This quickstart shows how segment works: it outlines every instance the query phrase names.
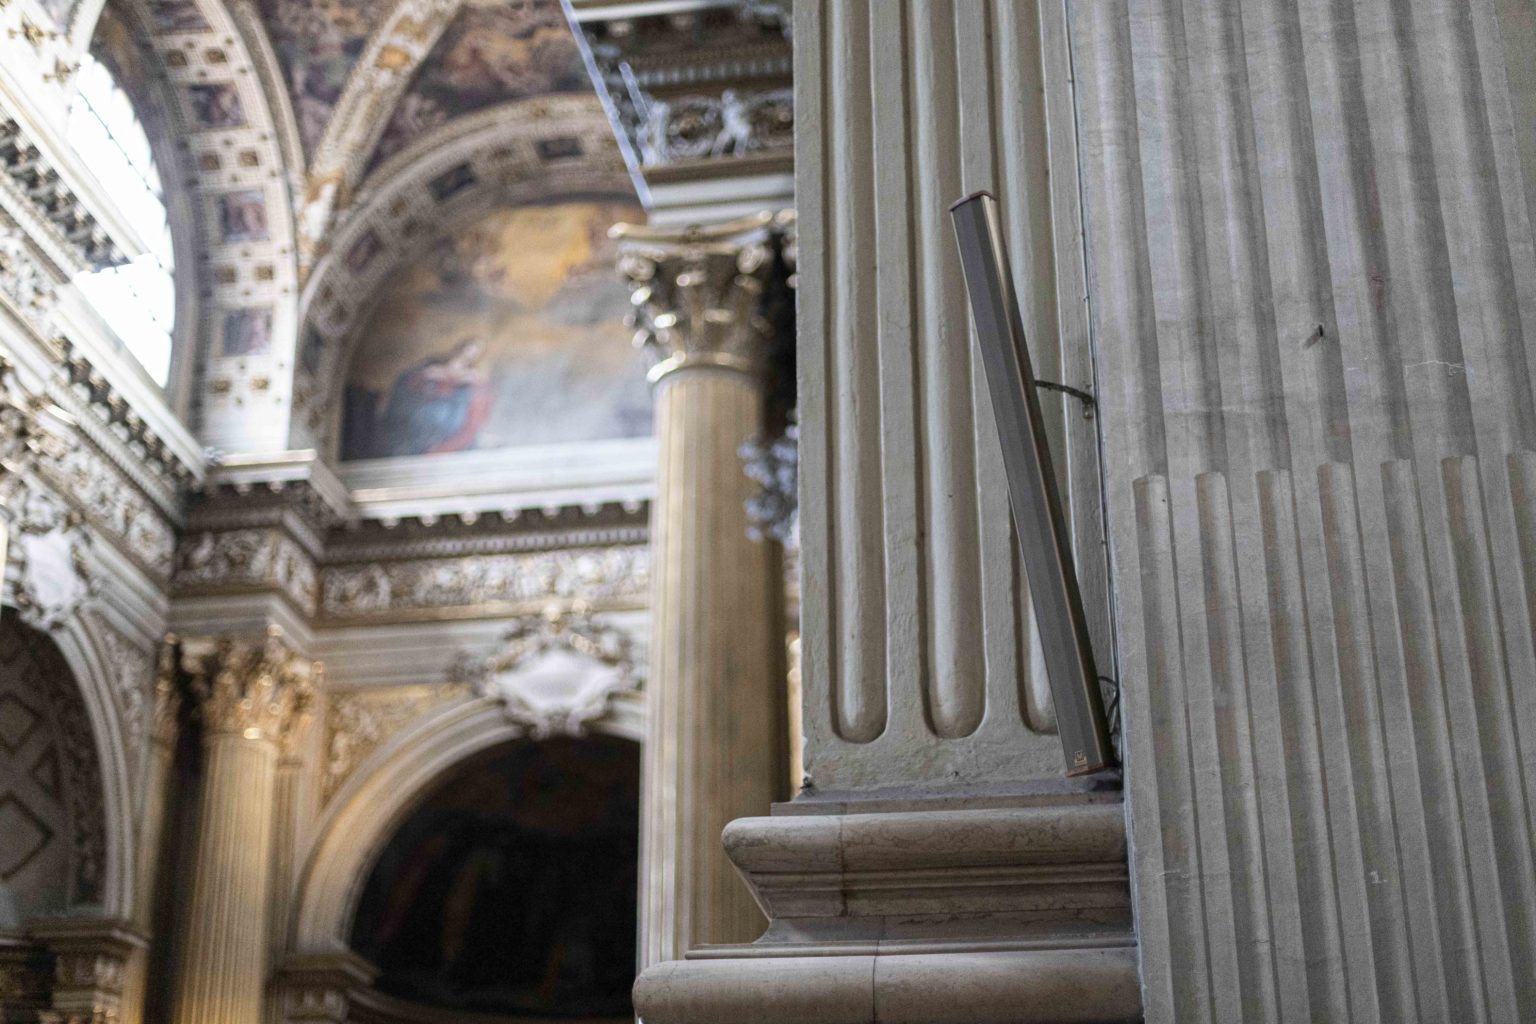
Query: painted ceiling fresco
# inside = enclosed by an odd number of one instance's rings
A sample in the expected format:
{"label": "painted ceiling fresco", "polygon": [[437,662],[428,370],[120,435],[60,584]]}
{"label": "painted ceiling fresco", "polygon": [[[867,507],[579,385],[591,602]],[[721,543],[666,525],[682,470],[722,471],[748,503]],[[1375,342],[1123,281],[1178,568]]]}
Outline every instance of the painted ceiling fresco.
{"label": "painted ceiling fresco", "polygon": [[453,118],[496,104],[544,94],[591,90],[575,39],[555,0],[470,0],[447,27],[388,122],[373,157],[375,166],[422,135]]}
{"label": "painted ceiling fresco", "polygon": [[616,251],[606,232],[614,222],[644,219],[633,199],[499,207],[479,215],[470,227],[438,239],[420,259],[396,272],[378,292],[382,297],[359,333],[346,379],[341,437],[342,459],[393,457],[640,436],[651,432],[651,412],[643,355],[634,348],[624,318],[629,309],[628,293],[613,270]]}
{"label": "painted ceiling fresco", "polygon": [[515,743],[456,773],[410,816],[382,852],[366,884],[353,925],[352,946],[380,968],[377,989],[418,1004],[515,1016],[633,1019],[629,991],[634,979],[638,837],[639,746],[609,736]]}
{"label": "painted ceiling fresco", "polygon": [[348,77],[374,30],[381,24],[391,8],[391,0],[260,0],[260,11],[287,82],[305,152],[312,153],[319,142],[344,89]]}

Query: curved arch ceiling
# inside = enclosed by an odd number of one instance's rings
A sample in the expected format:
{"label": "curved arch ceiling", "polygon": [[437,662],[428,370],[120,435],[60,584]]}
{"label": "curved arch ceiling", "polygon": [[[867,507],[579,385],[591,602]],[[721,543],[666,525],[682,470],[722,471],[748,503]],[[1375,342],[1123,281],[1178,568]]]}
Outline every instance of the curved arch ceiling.
{"label": "curved arch ceiling", "polygon": [[[195,269],[202,313],[199,333],[215,358],[205,361],[205,414],[238,418],[236,406],[285,401],[281,389],[292,387],[290,444],[332,446],[347,333],[373,304],[383,273],[352,274],[340,256],[372,233],[389,249],[409,241],[413,223],[441,226],[466,206],[552,201],[551,191],[632,201],[634,192],[605,111],[586,73],[574,32],[557,0],[112,0],[130,19],[159,73],[179,93],[175,120],[191,131],[181,142],[183,179],[196,203],[201,244],[215,248]],[[475,171],[450,192],[433,195],[445,152]],[[229,231],[231,214],[263,206],[259,232]]]}

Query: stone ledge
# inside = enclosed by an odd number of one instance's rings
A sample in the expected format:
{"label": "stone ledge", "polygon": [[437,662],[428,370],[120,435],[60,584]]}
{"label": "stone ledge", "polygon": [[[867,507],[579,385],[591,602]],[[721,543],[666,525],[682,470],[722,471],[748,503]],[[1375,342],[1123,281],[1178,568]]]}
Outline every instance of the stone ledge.
{"label": "stone ledge", "polygon": [[916,1024],[1111,1024],[1141,1019],[1135,946],[1122,947],[963,953],[834,955],[728,959],[694,959],[658,964],[641,974],[634,989],[636,1011],[647,1024]]}
{"label": "stone ledge", "polygon": [[768,937],[821,935],[843,939],[918,936],[931,927],[948,934],[995,935],[1040,919],[1123,927],[1130,917],[1123,812],[1119,802],[1072,800],[1041,806],[737,819],[725,828],[722,843],[772,924]]}

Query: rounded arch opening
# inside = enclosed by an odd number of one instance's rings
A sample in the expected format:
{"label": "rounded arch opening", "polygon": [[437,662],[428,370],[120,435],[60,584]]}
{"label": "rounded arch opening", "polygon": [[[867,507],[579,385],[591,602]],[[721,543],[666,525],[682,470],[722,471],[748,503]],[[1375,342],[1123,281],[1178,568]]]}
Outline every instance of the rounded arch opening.
{"label": "rounded arch opening", "polygon": [[350,946],[380,969],[374,987],[384,1008],[396,1004],[525,1019],[633,1020],[629,994],[635,973],[640,747],[631,740],[597,733],[583,738],[513,739],[482,751],[457,764],[427,787],[370,863],[349,928]]}
{"label": "rounded arch opening", "polygon": [[22,622],[14,609],[6,608],[0,616],[0,930],[20,928],[31,921],[83,911],[98,912],[108,901],[109,878],[106,797],[99,754],[90,715],[78,681],[61,648],[48,635]]}

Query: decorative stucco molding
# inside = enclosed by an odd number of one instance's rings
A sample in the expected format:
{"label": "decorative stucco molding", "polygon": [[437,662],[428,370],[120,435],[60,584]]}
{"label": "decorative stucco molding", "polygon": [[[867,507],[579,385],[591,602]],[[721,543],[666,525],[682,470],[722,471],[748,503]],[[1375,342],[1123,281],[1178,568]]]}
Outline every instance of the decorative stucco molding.
{"label": "decorative stucco molding", "polygon": [[352,774],[373,752],[409,724],[444,704],[470,697],[472,688],[464,683],[440,683],[339,692],[330,695],[326,715],[326,755],[322,785],[322,802],[329,801]]}
{"label": "decorative stucco molding", "polygon": [[222,592],[247,592],[252,589],[274,589],[285,595],[308,615],[315,611],[318,588],[317,572],[311,556],[283,529],[270,528],[203,532],[185,542],[179,552],[173,586],[178,594],[204,594]]}
{"label": "decorative stucco molding", "polygon": [[596,606],[619,606],[643,602],[649,587],[650,552],[643,546],[580,548],[328,567],[321,571],[320,615],[334,620],[404,613],[417,615],[455,609],[473,609],[480,615],[504,614],[510,609],[535,610],[551,599],[582,599]]}
{"label": "decorative stucco molding", "polygon": [[487,658],[459,657],[450,670],[450,677],[468,682],[478,695],[500,704],[509,720],[523,726],[535,740],[557,735],[579,737],[587,734],[590,724],[608,714],[611,699],[619,694],[636,692],[642,684],[644,671],[631,634],[591,614],[585,602],[550,603],[540,614],[519,619],[505,634],[498,649]]}

